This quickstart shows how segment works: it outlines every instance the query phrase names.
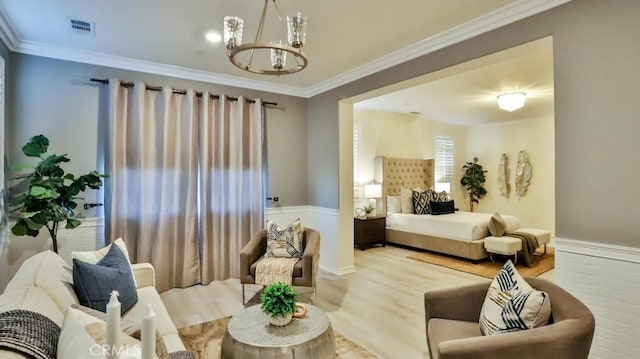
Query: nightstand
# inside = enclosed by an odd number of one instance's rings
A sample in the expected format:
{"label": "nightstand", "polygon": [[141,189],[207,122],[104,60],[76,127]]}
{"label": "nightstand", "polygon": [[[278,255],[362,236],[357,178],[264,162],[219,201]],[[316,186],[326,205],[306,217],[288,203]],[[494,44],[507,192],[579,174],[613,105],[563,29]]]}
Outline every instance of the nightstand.
{"label": "nightstand", "polygon": [[358,217],[354,218],[354,244],[364,251],[367,246],[371,246],[380,243],[385,247],[385,238],[386,216],[377,216],[379,217],[361,218]]}

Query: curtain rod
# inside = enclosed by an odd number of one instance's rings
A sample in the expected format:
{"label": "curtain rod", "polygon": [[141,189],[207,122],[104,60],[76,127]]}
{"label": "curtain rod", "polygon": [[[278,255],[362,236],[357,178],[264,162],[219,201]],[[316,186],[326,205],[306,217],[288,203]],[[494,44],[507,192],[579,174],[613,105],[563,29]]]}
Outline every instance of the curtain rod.
{"label": "curtain rod", "polygon": [[[104,84],[109,84],[109,79],[90,78],[89,77],[89,81]],[[151,86],[145,84],[147,90],[156,91],[162,91],[163,88],[158,86]],[[134,86],[134,82],[121,82],[122,87],[130,88]],[[178,94],[186,94],[187,92],[186,90],[178,89],[173,88],[173,93]],[[264,101],[261,104],[265,105],[277,107],[279,103]],[[231,97],[229,96],[226,98],[232,101],[236,101],[239,99],[236,97]],[[202,92],[196,91],[196,96],[201,98]],[[220,97],[217,95],[210,95],[210,97],[214,99],[218,99]],[[255,103],[255,100],[247,99],[246,101],[251,103]]]}

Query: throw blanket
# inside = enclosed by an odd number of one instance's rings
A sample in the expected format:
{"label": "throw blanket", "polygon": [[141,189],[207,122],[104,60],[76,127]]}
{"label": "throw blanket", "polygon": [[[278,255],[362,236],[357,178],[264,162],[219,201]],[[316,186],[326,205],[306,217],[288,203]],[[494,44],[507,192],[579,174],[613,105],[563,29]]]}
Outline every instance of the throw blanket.
{"label": "throw blanket", "polygon": [[55,322],[40,313],[24,310],[13,310],[0,313],[0,348],[6,348],[36,359],[56,359],[57,344],[61,329]]}
{"label": "throw blanket", "polygon": [[531,267],[532,265],[533,254],[539,245],[537,239],[534,235],[528,233],[515,231],[516,232],[507,232],[507,227],[505,222],[501,215],[496,212],[491,218],[488,227],[492,236],[499,237],[505,236],[519,238],[522,242],[522,250],[524,262],[527,267]]}
{"label": "throw blanket", "polygon": [[299,259],[297,258],[266,258],[266,257],[257,262],[255,283],[257,284],[268,285],[275,282],[282,282],[288,284],[292,283],[293,270],[296,263]]}
{"label": "throw blanket", "polygon": [[517,232],[507,232],[505,235],[509,237],[519,238],[522,242],[522,255],[524,262],[527,267],[532,267],[532,261],[535,250],[539,247],[537,239],[534,235],[529,233],[521,232],[515,231]]}

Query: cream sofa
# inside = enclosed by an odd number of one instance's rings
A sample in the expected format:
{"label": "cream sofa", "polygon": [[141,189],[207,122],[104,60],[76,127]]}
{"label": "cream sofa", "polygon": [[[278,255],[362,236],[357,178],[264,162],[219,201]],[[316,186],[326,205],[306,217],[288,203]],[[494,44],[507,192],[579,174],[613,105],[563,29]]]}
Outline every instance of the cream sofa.
{"label": "cream sofa", "polygon": [[[60,326],[62,325],[66,309],[73,304],[78,304],[78,300],[72,287],[72,270],[63,259],[52,251],[46,251],[35,255],[25,261],[8,285],[4,292],[0,297],[0,312],[18,309],[28,310],[40,313],[48,317]],[[153,267],[149,263],[132,264],[133,272],[137,285],[138,303],[122,316],[124,318],[139,322],[144,311],[145,303],[151,303],[156,315],[156,326],[157,334],[163,339],[168,353],[185,350],[184,346],[170,317],[160,297],[154,286],[155,280]],[[0,358],[6,359],[25,358],[21,355],[0,349]]]}

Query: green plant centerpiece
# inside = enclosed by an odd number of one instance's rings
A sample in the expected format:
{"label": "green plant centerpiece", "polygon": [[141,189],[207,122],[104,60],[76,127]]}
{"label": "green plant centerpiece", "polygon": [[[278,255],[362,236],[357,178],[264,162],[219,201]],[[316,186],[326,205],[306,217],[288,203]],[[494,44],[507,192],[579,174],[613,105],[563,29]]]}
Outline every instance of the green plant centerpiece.
{"label": "green plant centerpiece", "polygon": [[367,204],[362,208],[365,213],[367,217],[370,217],[375,208],[371,204]]}
{"label": "green plant centerpiece", "polygon": [[483,166],[478,163],[478,158],[474,157],[472,162],[467,162],[463,167],[464,173],[460,182],[465,187],[470,199],[469,205],[470,211],[473,212],[474,208],[474,203],[479,203],[479,201],[487,192],[483,185],[486,180],[485,176],[486,170],[483,170]]}
{"label": "green plant centerpiece", "polygon": [[54,252],[58,252],[57,237],[58,228],[61,222],[66,222],[65,229],[73,229],[80,225],[81,221],[75,217],[76,201],[82,199],[76,196],[87,189],[99,189],[103,184],[101,179],[105,176],[95,171],[79,176],[67,173],[61,168],[61,164],[70,160],[66,154],[58,155],[48,153],[49,141],[43,134],[32,137],[22,148],[22,152],[27,156],[39,159],[37,165],[21,164],[13,166],[12,170],[20,172],[27,170],[31,172],[21,174],[16,178],[22,180],[18,187],[26,185],[26,189],[21,193],[15,194],[10,204],[11,211],[18,214],[18,220],[11,229],[13,234],[17,236],[37,236],[42,228],[46,227],[51,237]]}
{"label": "green plant centerpiece", "polygon": [[261,301],[261,309],[269,318],[270,324],[277,326],[284,326],[290,322],[300,306],[306,314],[306,309],[301,304],[297,303],[298,296],[291,285],[281,282],[275,282],[265,287],[260,297]]}

